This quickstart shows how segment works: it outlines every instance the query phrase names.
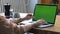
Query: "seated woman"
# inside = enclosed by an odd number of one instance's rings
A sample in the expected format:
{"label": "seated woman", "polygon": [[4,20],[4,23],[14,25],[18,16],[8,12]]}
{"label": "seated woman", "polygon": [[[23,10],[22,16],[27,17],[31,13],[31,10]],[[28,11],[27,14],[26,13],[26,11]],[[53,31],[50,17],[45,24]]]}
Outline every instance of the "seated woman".
{"label": "seated woman", "polygon": [[23,33],[29,30],[33,27],[35,27],[43,23],[45,23],[45,21],[43,20],[39,20],[35,22],[37,23],[34,23],[26,25],[18,25],[17,23],[21,22],[25,20],[27,20],[32,18],[34,17],[30,14],[29,13],[26,17],[17,19],[18,20],[12,20],[14,21],[10,20],[5,20],[7,19],[3,16],[0,16],[0,34],[25,34]]}

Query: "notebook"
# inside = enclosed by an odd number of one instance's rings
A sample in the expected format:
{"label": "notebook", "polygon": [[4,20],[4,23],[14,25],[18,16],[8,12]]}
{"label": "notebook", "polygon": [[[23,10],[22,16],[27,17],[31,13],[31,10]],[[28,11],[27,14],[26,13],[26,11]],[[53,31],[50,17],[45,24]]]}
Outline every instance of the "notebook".
{"label": "notebook", "polygon": [[48,24],[43,24],[37,27],[46,27],[51,26],[55,24],[56,15],[57,9],[57,5],[53,5],[45,4],[36,4],[34,11],[34,15],[33,13],[34,17],[32,21],[32,24],[35,20],[36,21],[40,19],[44,19]]}

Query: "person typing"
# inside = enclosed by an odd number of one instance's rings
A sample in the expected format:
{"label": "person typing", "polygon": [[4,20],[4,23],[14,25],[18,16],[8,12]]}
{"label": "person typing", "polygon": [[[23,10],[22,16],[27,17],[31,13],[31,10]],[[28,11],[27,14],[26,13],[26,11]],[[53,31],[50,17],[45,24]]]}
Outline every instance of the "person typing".
{"label": "person typing", "polygon": [[[34,23],[33,23],[26,25],[19,25],[17,24],[25,20],[28,20],[34,17],[30,14],[29,13],[26,17],[17,19],[18,20],[13,20],[13,19],[11,20],[7,20],[4,16],[0,16],[0,34],[24,34],[24,32],[26,32],[32,28],[32,27],[36,27],[40,25],[41,24],[42,24],[46,23],[45,20],[41,20],[43,19],[38,20]],[[45,23],[43,23],[43,22],[44,22]]]}

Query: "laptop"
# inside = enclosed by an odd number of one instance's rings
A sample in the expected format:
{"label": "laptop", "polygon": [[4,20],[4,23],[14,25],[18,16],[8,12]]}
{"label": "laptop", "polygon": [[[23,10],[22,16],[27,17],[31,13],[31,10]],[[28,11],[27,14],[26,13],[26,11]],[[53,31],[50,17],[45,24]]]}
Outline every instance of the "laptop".
{"label": "laptop", "polygon": [[32,22],[36,21],[40,19],[44,19],[47,23],[48,24],[43,24],[37,27],[44,27],[53,26],[55,23],[56,16],[57,10],[57,5],[53,5],[45,4],[36,4],[34,11],[34,15],[33,13],[34,17],[31,23],[34,23]]}

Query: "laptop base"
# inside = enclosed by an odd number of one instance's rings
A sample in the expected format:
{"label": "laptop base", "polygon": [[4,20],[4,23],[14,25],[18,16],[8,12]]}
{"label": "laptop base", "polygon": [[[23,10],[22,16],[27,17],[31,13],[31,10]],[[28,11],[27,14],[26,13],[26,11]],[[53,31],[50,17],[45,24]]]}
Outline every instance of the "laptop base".
{"label": "laptop base", "polygon": [[44,25],[40,25],[37,27],[42,28],[53,26],[53,24],[42,24]]}

